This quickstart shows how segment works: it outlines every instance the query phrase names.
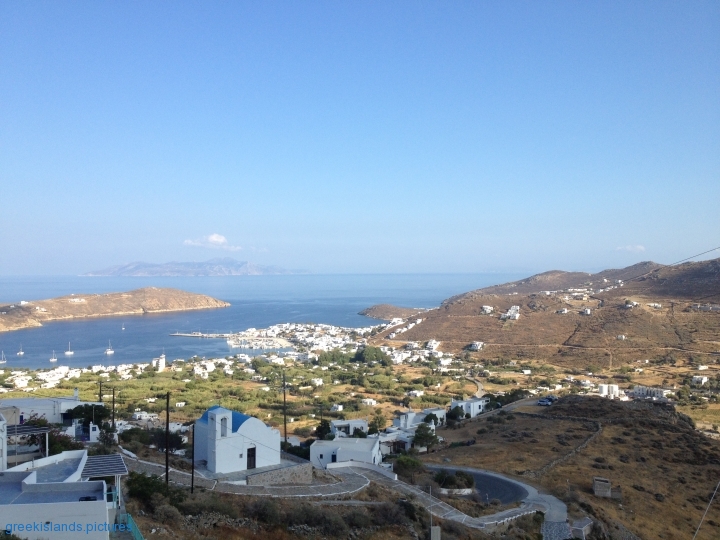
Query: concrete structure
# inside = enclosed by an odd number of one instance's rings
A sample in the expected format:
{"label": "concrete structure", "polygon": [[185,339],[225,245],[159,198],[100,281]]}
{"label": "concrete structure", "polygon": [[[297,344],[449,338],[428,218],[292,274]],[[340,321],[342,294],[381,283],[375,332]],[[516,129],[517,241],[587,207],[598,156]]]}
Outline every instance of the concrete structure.
{"label": "concrete structure", "polygon": [[584,540],[588,538],[592,531],[593,526],[594,522],[588,517],[584,517],[583,519],[579,520],[573,521],[571,525],[571,531],[572,537]]}
{"label": "concrete structure", "polygon": [[618,385],[610,384],[599,384],[598,389],[600,396],[605,397],[612,399],[620,396],[620,391]]}
{"label": "concrete structure", "polygon": [[692,384],[699,385],[703,385],[708,382],[709,378],[706,376],[693,376],[692,379]]}
{"label": "concrete structure", "polygon": [[596,497],[610,498],[612,495],[611,483],[609,479],[601,477],[593,477],[593,492]]}
{"label": "concrete structure", "polygon": [[17,398],[0,400],[0,412],[8,424],[22,424],[32,416],[46,419],[49,423],[69,426],[73,424],[71,410],[78,406],[87,404],[101,407],[105,405],[100,402],[91,402],[81,401],[78,396],[78,390],[76,389],[73,396],[49,398]]}
{"label": "concrete structure", "polygon": [[437,417],[440,424],[444,424],[446,420],[446,410],[442,408],[427,408],[420,411],[413,411],[411,408],[408,412],[400,414],[393,420],[392,425],[397,428],[402,429],[409,429],[414,428],[425,420],[428,415],[433,414]]}
{"label": "concrete structure", "polygon": [[472,417],[476,416],[484,412],[490,401],[489,398],[479,397],[474,397],[464,400],[453,400],[450,405],[450,410],[451,410],[459,406],[468,414]]}
{"label": "concrete structure", "polygon": [[313,465],[324,469],[330,463],[349,461],[358,461],[378,465],[382,462],[382,456],[380,448],[380,442],[378,438],[340,438],[332,441],[315,441],[310,448],[310,460]]}
{"label": "concrete structure", "polygon": [[212,406],[195,423],[195,446],[196,454],[194,458],[196,462],[206,461],[208,470],[214,473],[228,473],[280,464],[280,433],[256,418],[218,406]]}
{"label": "concrete structure", "polygon": [[351,437],[356,429],[359,429],[367,434],[368,430],[368,422],[364,419],[354,419],[350,420],[333,420],[330,425],[332,434],[336,437]]}
{"label": "concrete structure", "polygon": [[635,398],[652,398],[657,399],[666,398],[668,394],[674,393],[672,392],[674,391],[660,388],[641,386],[639,385],[634,387],[630,393],[631,396]]}
{"label": "concrete structure", "polygon": [[472,342],[470,346],[470,350],[474,351],[478,351],[482,350],[484,346],[484,342],[476,341],[477,342]]}
{"label": "concrete structure", "polygon": [[[86,538],[94,540],[108,540],[121,499],[116,489],[109,489],[104,480],[91,480],[100,476],[115,476],[117,483],[120,475],[128,474],[123,463],[121,469],[103,466],[95,467],[91,465],[86,450],[76,450],[37,460],[31,466],[27,463],[5,471],[0,479],[0,526],[5,530],[12,530],[19,537],[34,540],[73,540],[79,538]],[[97,456],[111,459],[116,456]]]}
{"label": "concrete structure", "polygon": [[492,306],[484,305],[481,307],[483,315],[484,314],[490,314],[492,313],[494,309]]}

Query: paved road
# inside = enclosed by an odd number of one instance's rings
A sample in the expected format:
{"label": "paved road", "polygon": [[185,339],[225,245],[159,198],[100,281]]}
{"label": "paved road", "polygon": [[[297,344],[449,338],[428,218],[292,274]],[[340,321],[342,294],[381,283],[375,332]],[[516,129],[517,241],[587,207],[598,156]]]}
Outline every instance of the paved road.
{"label": "paved road", "polygon": [[[475,488],[477,493],[481,495],[483,501],[489,501],[497,498],[504,505],[523,500],[529,495],[528,491],[520,484],[508,480],[500,476],[478,471],[471,472],[469,471],[475,479]],[[433,470],[443,470],[454,471],[459,469],[456,467],[447,467],[427,465],[427,468]]]}

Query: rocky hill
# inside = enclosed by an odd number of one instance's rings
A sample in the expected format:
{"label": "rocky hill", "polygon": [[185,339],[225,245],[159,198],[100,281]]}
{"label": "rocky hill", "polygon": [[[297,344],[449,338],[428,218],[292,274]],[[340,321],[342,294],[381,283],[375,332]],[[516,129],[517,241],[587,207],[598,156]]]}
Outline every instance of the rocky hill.
{"label": "rocky hill", "polygon": [[121,315],[137,315],[147,313],[157,313],[228,307],[229,303],[207,296],[174,289],[149,287],[126,292],[102,294],[74,295],[45,300],[29,302],[20,302],[16,304],[0,306],[0,332],[42,325],[44,321],[62,320]]}
{"label": "rocky hill", "polygon": [[87,276],[159,277],[184,277],[217,276],[264,275],[274,275],[308,273],[304,271],[287,270],[276,266],[264,266],[245,261],[238,261],[232,258],[215,258],[204,262],[172,262],[159,264],[140,262],[136,262],[112,267],[83,274]]}
{"label": "rocky hill", "polygon": [[[695,263],[688,263],[670,267],[648,262],[617,270],[608,270],[595,274],[584,274],[552,271],[512,283],[477,290],[448,299],[437,309],[426,312],[422,323],[401,334],[403,342],[384,340],[392,329],[380,334],[375,340],[400,345],[405,341],[425,341],[433,339],[442,341],[441,350],[458,352],[475,340],[487,344],[478,357],[534,359],[582,367],[590,365],[605,367],[638,359],[678,354],[687,356],[696,355],[703,361],[720,354],[720,311],[704,312],[693,309],[693,303],[710,302],[720,303],[720,259]],[[519,320],[504,320],[499,316],[512,306],[519,306]],[[483,314],[482,306],[494,307],[493,314]],[[588,288],[587,294],[566,290]],[[635,302],[634,308],[626,307],[626,301]],[[623,280],[622,286],[615,280]]]}

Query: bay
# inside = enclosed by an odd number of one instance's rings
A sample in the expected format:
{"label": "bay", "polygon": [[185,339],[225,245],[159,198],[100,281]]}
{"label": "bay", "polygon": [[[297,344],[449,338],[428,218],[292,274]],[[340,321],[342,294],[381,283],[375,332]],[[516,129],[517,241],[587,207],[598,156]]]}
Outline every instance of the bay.
{"label": "bay", "polygon": [[[307,275],[133,278],[60,276],[0,277],[0,303],[38,300],[73,294],[87,294],[126,291],[149,286],[174,288],[209,295],[232,303],[228,308],[171,313],[49,322],[40,327],[0,333],[0,348],[7,358],[5,369],[22,367],[34,369],[65,365],[72,367],[147,362],[164,352],[169,360],[196,356],[216,357],[241,352],[229,348],[224,340],[190,338],[169,336],[174,332],[228,333],[286,322],[308,322],[350,327],[371,326],[380,322],[357,314],[373,304],[386,303],[407,307],[433,308],[451,296],[479,288],[518,279],[520,274],[409,274]],[[103,353],[110,342],[116,354],[108,356]],[[69,342],[74,352],[73,356],[64,356]],[[54,350],[58,363],[48,362]],[[25,355],[15,355],[21,346]]]}

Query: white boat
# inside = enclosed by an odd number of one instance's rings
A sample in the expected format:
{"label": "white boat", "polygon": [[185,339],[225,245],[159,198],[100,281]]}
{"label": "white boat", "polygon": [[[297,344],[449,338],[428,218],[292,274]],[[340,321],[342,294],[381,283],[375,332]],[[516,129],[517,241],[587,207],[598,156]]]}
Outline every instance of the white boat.
{"label": "white boat", "polygon": [[22,345],[20,345],[20,349],[17,353],[16,352],[17,356],[22,356],[24,355],[24,351],[22,349]]}
{"label": "white boat", "polygon": [[4,364],[6,363],[6,359],[4,355],[4,351],[1,352],[0,360],[0,364]]}
{"label": "white boat", "polygon": [[52,357],[48,360],[51,362],[56,362],[57,360],[57,358],[54,349],[53,352]]}
{"label": "white boat", "polygon": [[105,352],[106,355],[110,355],[114,354],[114,350],[112,348],[111,343],[109,340],[109,345]]}
{"label": "white boat", "polygon": [[124,324],[123,324],[121,329],[124,331],[125,329]]}
{"label": "white boat", "polygon": [[74,355],[74,351],[72,351],[70,346],[70,342],[69,341],[68,349],[64,354],[68,356],[73,355]]}

